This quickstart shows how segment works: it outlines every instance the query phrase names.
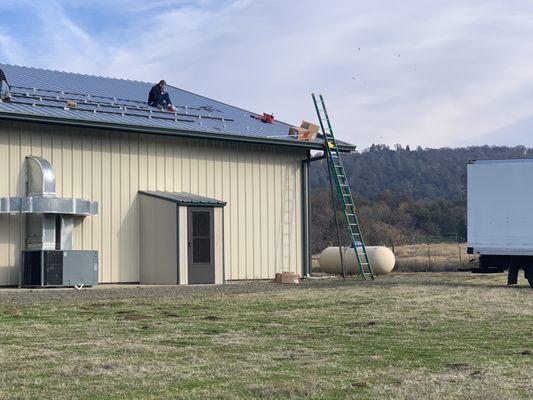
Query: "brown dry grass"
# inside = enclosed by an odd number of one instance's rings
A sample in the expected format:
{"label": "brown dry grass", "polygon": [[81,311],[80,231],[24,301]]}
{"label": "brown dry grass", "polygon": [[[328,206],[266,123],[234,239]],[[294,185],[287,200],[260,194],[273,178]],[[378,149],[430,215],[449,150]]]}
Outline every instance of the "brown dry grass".
{"label": "brown dry grass", "polygon": [[477,262],[477,257],[466,253],[467,243],[458,244],[456,243],[438,243],[436,244],[423,244],[396,246],[395,250],[396,262],[395,271],[400,272],[433,272],[456,271],[465,268],[476,266]]}
{"label": "brown dry grass", "polygon": [[[57,399],[203,399],[210,398],[233,399],[338,398],[369,399],[532,399],[533,353],[531,322],[533,315],[533,292],[521,278],[519,287],[506,288],[503,274],[482,276],[465,273],[390,274],[373,282],[332,280],[310,281],[296,287],[260,282],[226,285],[222,291],[215,287],[180,288],[107,288],[85,291],[92,296],[76,298],[64,296],[62,291],[40,291],[39,304],[31,304],[0,289],[0,298],[10,299],[0,304],[0,399],[52,398]],[[161,297],[151,295],[161,289]]]}

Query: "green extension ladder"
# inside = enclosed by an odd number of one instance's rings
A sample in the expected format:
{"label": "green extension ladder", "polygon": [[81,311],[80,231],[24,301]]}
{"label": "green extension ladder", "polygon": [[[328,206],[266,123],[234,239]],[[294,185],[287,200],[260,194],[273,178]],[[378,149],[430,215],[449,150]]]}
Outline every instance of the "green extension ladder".
{"label": "green extension ladder", "polygon": [[362,279],[366,280],[369,277],[375,280],[375,276],[368,255],[360,225],[356,213],[356,209],[340,154],[327,111],[322,94],[317,97],[313,92],[312,97],[319,121],[322,132],[324,136],[326,154],[330,171],[333,176],[339,197],[341,201],[348,228],[348,232],[350,236],[359,268],[359,273]]}

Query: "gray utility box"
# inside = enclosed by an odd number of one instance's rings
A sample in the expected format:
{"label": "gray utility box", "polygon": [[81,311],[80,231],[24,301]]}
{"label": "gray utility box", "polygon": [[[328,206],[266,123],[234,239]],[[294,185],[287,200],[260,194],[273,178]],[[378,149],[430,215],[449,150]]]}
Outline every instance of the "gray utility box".
{"label": "gray utility box", "polygon": [[23,251],[22,287],[60,287],[80,285],[89,286],[94,286],[98,284],[98,251],[71,250],[36,250],[32,251]]}

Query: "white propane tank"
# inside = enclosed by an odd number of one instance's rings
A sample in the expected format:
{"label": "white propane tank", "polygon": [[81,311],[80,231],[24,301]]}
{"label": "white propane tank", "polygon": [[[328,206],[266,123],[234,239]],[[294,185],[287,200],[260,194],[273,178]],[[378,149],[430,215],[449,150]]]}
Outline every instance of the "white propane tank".
{"label": "white propane tank", "polygon": [[[393,253],[389,248],[382,246],[365,246],[375,275],[383,275],[391,272],[395,265],[395,257]],[[340,274],[342,273],[341,261],[338,247],[328,247],[321,252],[318,261],[322,272]],[[355,268],[357,263],[354,250],[352,247],[343,247],[345,261],[348,274],[355,274],[356,270]],[[359,273],[358,267],[356,273]]]}

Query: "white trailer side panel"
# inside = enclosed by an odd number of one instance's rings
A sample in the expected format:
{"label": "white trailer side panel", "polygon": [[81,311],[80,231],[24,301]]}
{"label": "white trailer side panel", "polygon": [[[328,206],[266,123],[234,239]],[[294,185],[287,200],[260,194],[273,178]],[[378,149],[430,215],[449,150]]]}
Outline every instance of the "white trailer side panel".
{"label": "white trailer side panel", "polygon": [[475,161],[467,165],[467,225],[468,245],[473,248],[475,252],[482,254],[507,255],[533,255],[533,160],[520,159],[516,160],[485,160]]}

